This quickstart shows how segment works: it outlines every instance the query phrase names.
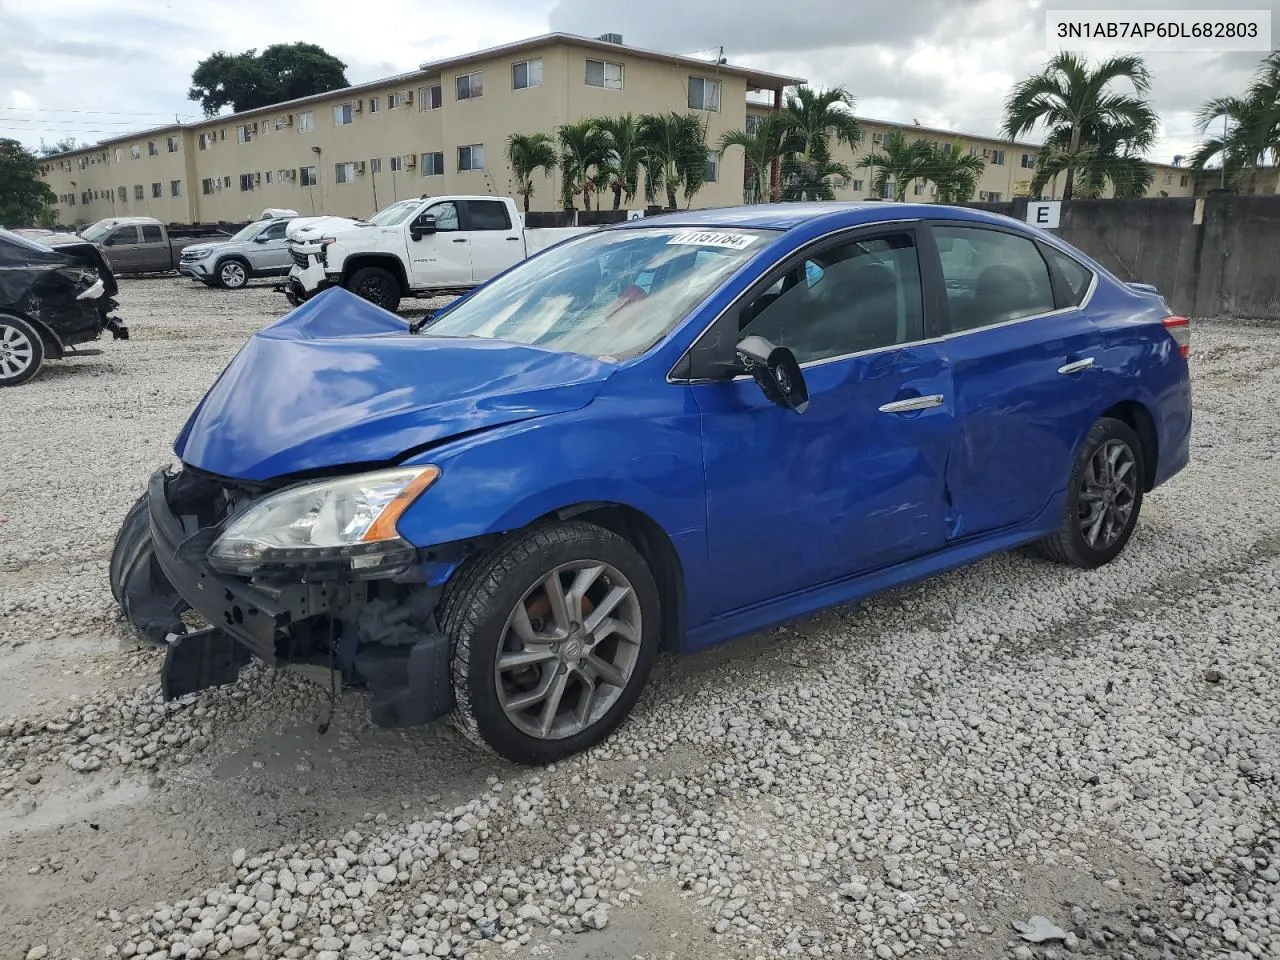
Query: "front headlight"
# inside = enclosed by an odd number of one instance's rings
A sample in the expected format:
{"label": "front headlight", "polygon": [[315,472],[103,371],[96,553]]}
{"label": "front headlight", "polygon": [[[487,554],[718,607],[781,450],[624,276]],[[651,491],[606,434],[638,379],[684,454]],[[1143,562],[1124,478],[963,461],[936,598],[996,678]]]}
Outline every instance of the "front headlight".
{"label": "front headlight", "polygon": [[206,258],[211,255],[212,250],[208,249],[200,250],[189,250],[184,251],[184,255],[193,259],[201,259]]}
{"label": "front headlight", "polygon": [[260,500],[229,520],[225,530],[210,549],[209,560],[216,569],[248,576],[272,567],[315,566],[362,578],[392,576],[406,569],[414,559],[414,547],[398,535],[395,525],[402,514],[441,474],[438,466],[420,466],[384,470],[294,486]]}

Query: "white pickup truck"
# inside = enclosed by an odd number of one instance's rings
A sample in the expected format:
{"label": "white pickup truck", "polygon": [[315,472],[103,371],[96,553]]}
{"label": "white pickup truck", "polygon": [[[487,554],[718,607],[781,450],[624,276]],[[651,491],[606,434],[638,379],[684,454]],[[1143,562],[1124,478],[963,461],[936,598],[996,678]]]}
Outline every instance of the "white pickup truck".
{"label": "white pickup truck", "polygon": [[488,196],[441,196],[406,200],[391,204],[366,221],[335,217],[309,218],[288,227],[289,248],[294,264],[282,289],[294,306],[328,287],[341,286],[393,312],[404,297],[425,297],[464,293],[537,252],[572,236],[590,232],[597,228],[550,228],[526,229],[520,211],[511,199]]}

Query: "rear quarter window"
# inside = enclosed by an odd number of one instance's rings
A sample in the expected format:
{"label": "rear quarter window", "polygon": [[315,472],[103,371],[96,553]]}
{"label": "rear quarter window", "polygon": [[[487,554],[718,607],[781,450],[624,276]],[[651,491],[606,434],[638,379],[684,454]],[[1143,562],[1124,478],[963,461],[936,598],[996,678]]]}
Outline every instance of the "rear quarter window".
{"label": "rear quarter window", "polygon": [[1067,301],[1061,307],[1078,306],[1083,302],[1092,281],[1093,273],[1075,259],[1064,253],[1046,245],[1042,249],[1051,266],[1059,273],[1065,282],[1068,293]]}

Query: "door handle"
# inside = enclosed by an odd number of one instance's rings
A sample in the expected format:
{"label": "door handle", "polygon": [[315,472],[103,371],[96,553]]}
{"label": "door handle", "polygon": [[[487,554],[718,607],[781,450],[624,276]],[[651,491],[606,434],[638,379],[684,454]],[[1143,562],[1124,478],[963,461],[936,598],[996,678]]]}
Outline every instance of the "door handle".
{"label": "door handle", "polygon": [[467,242],[466,238],[454,238],[452,242],[457,243],[465,243]]}
{"label": "door handle", "polygon": [[880,412],[891,413],[899,413],[916,411],[939,406],[944,402],[944,397],[940,395],[922,395],[884,404],[878,408]]}
{"label": "door handle", "polygon": [[521,238],[517,237],[509,237],[505,238],[508,241],[517,241]]}
{"label": "door handle", "polygon": [[1070,362],[1059,367],[1057,371],[1060,374],[1067,375],[1085,370],[1093,366],[1095,358],[1089,357],[1076,361]]}

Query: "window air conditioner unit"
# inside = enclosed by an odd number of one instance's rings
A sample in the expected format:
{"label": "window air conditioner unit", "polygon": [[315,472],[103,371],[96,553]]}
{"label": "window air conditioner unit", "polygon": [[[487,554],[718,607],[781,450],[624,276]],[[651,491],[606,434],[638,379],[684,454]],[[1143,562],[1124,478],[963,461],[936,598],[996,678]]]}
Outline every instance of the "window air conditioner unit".
{"label": "window air conditioner unit", "polygon": [[358,113],[362,112],[363,105],[363,100],[358,100],[353,103],[352,108],[353,113]]}
{"label": "window air conditioner unit", "polygon": [[404,158],[403,164],[406,169],[412,169],[416,167],[416,156],[412,155],[409,155]]}
{"label": "window air conditioner unit", "polygon": [[355,171],[357,175],[363,175],[366,170],[366,161],[357,161],[355,164]]}

